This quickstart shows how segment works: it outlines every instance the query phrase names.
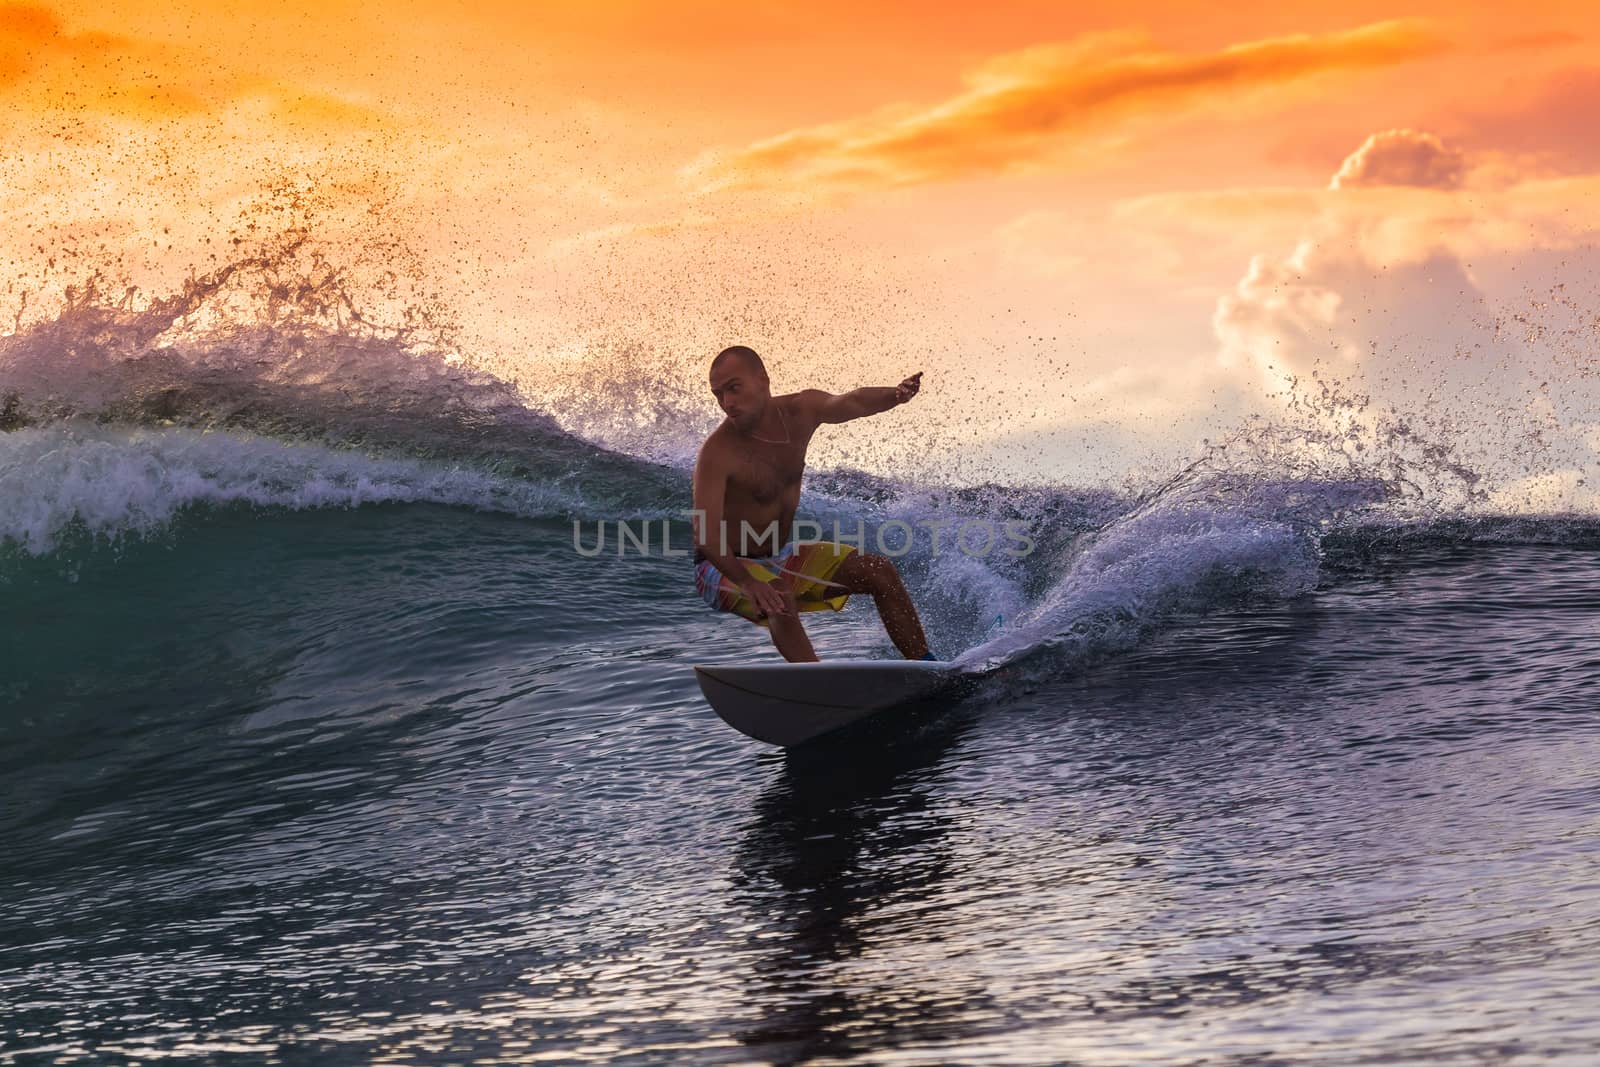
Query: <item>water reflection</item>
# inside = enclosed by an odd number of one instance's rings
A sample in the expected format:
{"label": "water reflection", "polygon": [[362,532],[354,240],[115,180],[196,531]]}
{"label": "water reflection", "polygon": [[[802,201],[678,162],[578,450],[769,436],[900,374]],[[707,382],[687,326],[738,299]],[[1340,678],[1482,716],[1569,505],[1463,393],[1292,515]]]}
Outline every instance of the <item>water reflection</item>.
{"label": "water reflection", "polygon": [[759,1024],[738,1035],[746,1046],[777,1063],[797,1063],[817,1056],[858,1054],[908,1041],[952,1036],[991,1006],[980,987],[964,988],[939,967],[897,968],[892,960],[936,938],[938,922],[929,907],[955,872],[948,838],[958,820],[930,804],[973,722],[959,710],[947,713],[925,712],[915,723],[872,727],[777,757],[779,773],[761,798],[736,856],[738,901],[771,931],[762,954],[746,976],[750,1000],[765,1007]]}
{"label": "water reflection", "polygon": [[32,681],[71,674],[86,690],[46,714],[20,707],[0,722],[0,831],[10,876],[0,896],[0,1027],[16,1049],[71,1061],[182,1056],[207,1062],[226,1050],[317,1062],[885,1062],[1064,1062],[1121,1067],[1134,1063],[1497,1062],[1517,1056],[1588,1063],[1600,935],[1593,655],[1600,577],[1591,558],[1526,554],[1342,581],[1308,599],[1188,622],[1105,661],[1032,658],[943,713],[860,730],[809,750],[767,757],[718,726],[690,689],[687,661],[645,628],[601,633],[506,630],[542,578],[505,529],[467,543],[480,582],[432,615],[433,586],[366,636],[393,655],[330,677],[346,647],[326,636],[374,608],[351,584],[290,598],[244,587],[238,616],[166,614],[143,645],[133,609],[98,617],[97,648],[149,649],[227,629],[227,641],[197,669],[217,692],[145,702],[158,674],[37,658]]}

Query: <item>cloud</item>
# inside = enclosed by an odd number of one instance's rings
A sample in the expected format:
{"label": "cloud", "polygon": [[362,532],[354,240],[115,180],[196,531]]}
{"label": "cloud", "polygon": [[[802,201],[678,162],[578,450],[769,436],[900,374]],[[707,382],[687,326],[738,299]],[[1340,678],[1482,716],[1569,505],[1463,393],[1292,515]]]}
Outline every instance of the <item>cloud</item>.
{"label": "cloud", "polygon": [[[1293,247],[1306,238],[1357,246],[1365,260],[1389,266],[1416,262],[1443,252],[1464,260],[1538,250],[1577,249],[1600,241],[1600,173],[1544,178],[1521,172],[1496,153],[1460,155],[1460,177],[1452,177],[1454,149],[1442,144],[1439,149],[1418,149],[1409,159],[1357,152],[1348,158],[1340,173],[1362,167],[1355,182],[1332,182],[1324,188],[1246,187],[1149,195],[1118,201],[1109,216],[1123,230],[1157,234],[1169,241],[1205,242],[1201,250],[1270,245]],[[1411,132],[1406,146],[1425,145],[1434,135]]]}
{"label": "cloud", "polygon": [[[1268,390],[1281,390],[1315,372],[1333,375],[1354,371],[1385,371],[1384,361],[1394,356],[1415,357],[1441,369],[1472,358],[1492,336],[1492,314],[1462,262],[1442,250],[1408,262],[1380,264],[1367,257],[1359,245],[1337,240],[1333,230],[1302,241],[1288,257],[1256,256],[1235,288],[1220,298],[1212,321],[1220,344],[1219,360],[1227,367],[1256,371]],[[1429,385],[1443,384],[1443,371],[1432,376]]]}
{"label": "cloud", "polygon": [[1430,359],[1463,359],[1505,345],[1491,279],[1515,272],[1497,265],[1555,258],[1570,271],[1593,260],[1600,237],[1600,175],[1547,180],[1521,179],[1499,188],[1476,185],[1468,160],[1432,135],[1415,131],[1390,131],[1372,136],[1345,163],[1326,190],[1237,190],[1143,198],[1119,206],[1119,218],[1192,231],[1215,241],[1218,226],[1259,234],[1270,231],[1294,249],[1286,255],[1256,254],[1239,282],[1219,299],[1213,320],[1225,365],[1259,369],[1269,385],[1281,386],[1315,368],[1371,369],[1396,352],[1427,353]]}
{"label": "cloud", "polygon": [[1554,181],[1525,180],[1504,189],[1475,189],[1465,160],[1441,163],[1448,150],[1424,133],[1394,130],[1369,139],[1341,170],[1361,177],[1318,192],[1319,210],[1301,220],[1292,253],[1254,255],[1240,281],[1218,299],[1213,318],[1218,363],[1261,391],[1336,421],[1363,417],[1366,401],[1447,443],[1477,472],[1493,506],[1543,507],[1558,499],[1576,507],[1576,484],[1546,475],[1596,463],[1594,441],[1585,435],[1600,401],[1600,376],[1589,370],[1596,336],[1592,301],[1600,296],[1600,177]]}
{"label": "cloud", "polygon": [[267,118],[299,128],[351,129],[386,125],[387,117],[356,102],[304,89],[245,71],[230,70],[197,51],[95,30],[73,32],[53,9],[34,4],[0,3],[0,94],[11,97],[10,123],[36,121],[44,112],[85,112],[143,121],[158,121],[231,112],[266,113]]}
{"label": "cloud", "polygon": [[1234,45],[1212,53],[1183,54],[1159,50],[1128,34],[1094,36],[996,57],[967,74],[968,91],[935,105],[919,108],[901,105],[843,121],[791,131],[703,163],[699,168],[710,189],[799,187],[884,188],[1072,163],[1088,165],[1134,136],[1139,126],[1208,111],[1229,117],[1292,105],[1302,91],[1326,76],[1388,67],[1441,52],[1446,46],[1424,20],[1380,22],[1341,33],[1279,37]]}
{"label": "cloud", "polygon": [[69,34],[59,16],[47,8],[32,4],[0,3],[0,88],[15,84],[57,59],[90,59],[129,45],[128,39],[104,33]]}
{"label": "cloud", "polygon": [[1366,186],[1408,186],[1446,189],[1460,187],[1465,169],[1464,158],[1458,150],[1448,148],[1434,135],[1409,129],[1395,129],[1373,134],[1345,160],[1332,179],[1330,187],[1335,189]]}

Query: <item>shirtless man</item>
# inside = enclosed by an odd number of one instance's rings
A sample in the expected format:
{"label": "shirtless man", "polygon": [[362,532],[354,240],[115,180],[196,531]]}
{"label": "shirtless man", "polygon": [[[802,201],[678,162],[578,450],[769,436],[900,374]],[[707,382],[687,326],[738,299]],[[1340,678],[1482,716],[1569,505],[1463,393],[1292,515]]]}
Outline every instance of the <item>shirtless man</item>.
{"label": "shirtless man", "polygon": [[798,616],[800,611],[842,608],[850,593],[871,593],[891,640],[906,659],[932,659],[921,622],[891,559],[830,542],[792,542],[807,445],[820,423],[839,423],[889,410],[910,400],[919,391],[921,371],[894,387],[867,387],[836,396],[815,388],[773,397],[762,359],[749,347],[737,346],[723,350],[711,363],[709,384],[727,418],[707,439],[698,456],[692,483],[696,520],[696,585],[701,597],[714,609],[733,612],[767,628],[777,649],[790,662],[814,661],[818,658]]}

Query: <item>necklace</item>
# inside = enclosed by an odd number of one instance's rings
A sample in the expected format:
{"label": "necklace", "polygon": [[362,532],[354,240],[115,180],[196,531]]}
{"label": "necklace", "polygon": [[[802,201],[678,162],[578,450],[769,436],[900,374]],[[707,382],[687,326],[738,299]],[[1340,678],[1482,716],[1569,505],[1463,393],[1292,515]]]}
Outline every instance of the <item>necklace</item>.
{"label": "necklace", "polygon": [[784,430],[784,437],[782,441],[774,440],[758,436],[753,433],[749,435],[752,439],[759,442],[777,444],[785,444],[790,443],[791,439],[781,405],[778,409],[780,420]]}

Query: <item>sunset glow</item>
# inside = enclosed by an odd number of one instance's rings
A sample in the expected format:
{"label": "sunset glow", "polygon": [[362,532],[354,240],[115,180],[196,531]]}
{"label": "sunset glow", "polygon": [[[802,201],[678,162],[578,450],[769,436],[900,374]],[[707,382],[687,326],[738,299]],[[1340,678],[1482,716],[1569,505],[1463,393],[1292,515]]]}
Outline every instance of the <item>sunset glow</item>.
{"label": "sunset glow", "polygon": [[[1564,5],[1421,5],[1401,13],[1374,3],[1311,11],[1264,4],[1199,14],[1174,4],[1009,4],[978,19],[925,5],[572,4],[202,5],[142,3],[0,6],[7,259],[44,294],[108,263],[147,296],[228,260],[227,236],[287,219],[285,188],[314,205],[318,238],[358,261],[377,229],[412,256],[395,267],[453,309],[465,358],[546,397],[578,380],[669,392],[678,411],[696,410],[706,355],[736,340],[771,354],[781,386],[848,386],[927,369],[928,418],[887,442],[842,435],[834,461],[915,467],[929,447],[974,458],[971,471],[1078,479],[1179,458],[1242,416],[1272,413],[1296,381],[1327,372],[1408,404],[1455,391],[1459,368],[1426,369],[1492,336],[1536,377],[1592,342],[1583,319],[1550,319],[1551,295],[1594,290],[1600,148],[1587,117],[1600,97],[1596,12]],[[1569,437],[1563,469],[1578,469],[1594,427],[1558,400],[1547,414]],[[647,425],[633,428],[678,455],[695,434]],[[1503,326],[1519,315],[1533,324],[1514,337]]]}

